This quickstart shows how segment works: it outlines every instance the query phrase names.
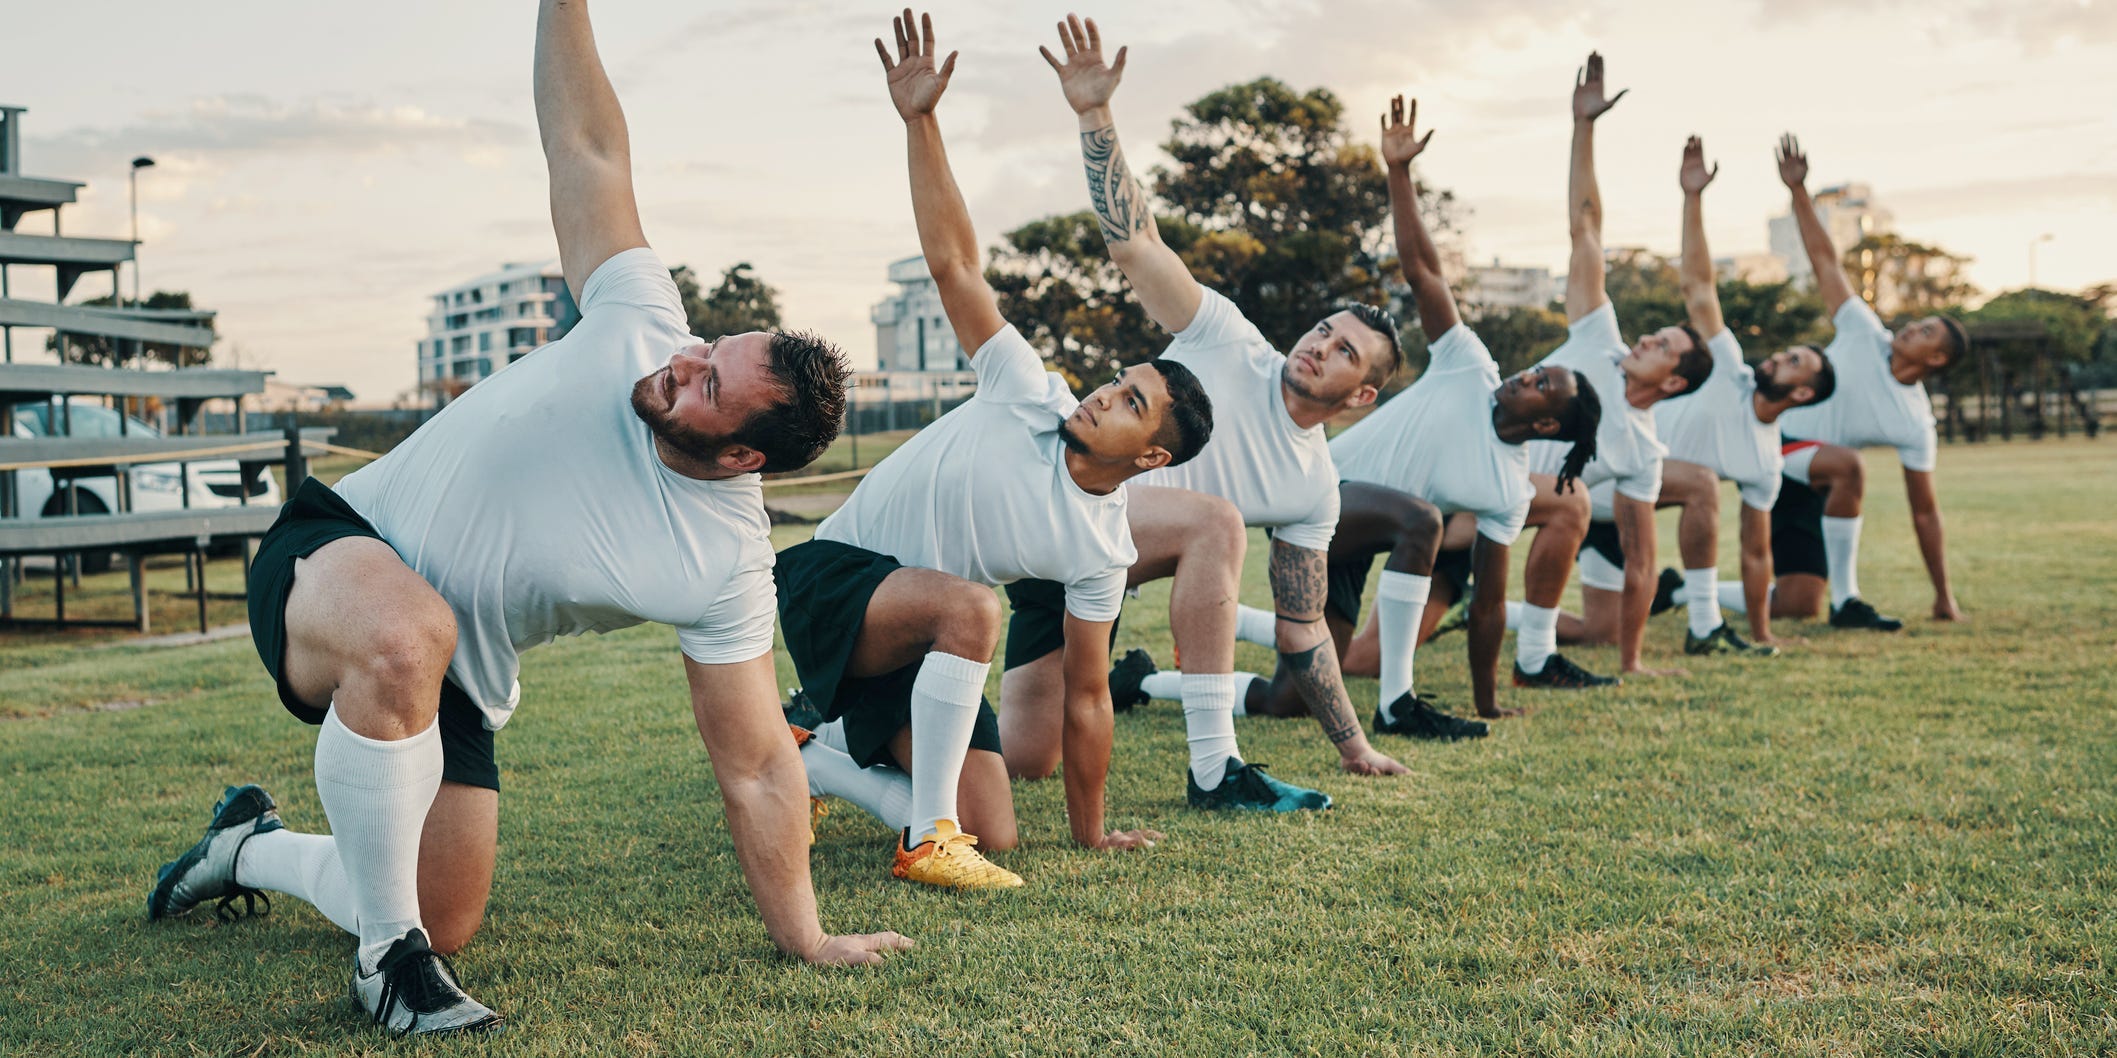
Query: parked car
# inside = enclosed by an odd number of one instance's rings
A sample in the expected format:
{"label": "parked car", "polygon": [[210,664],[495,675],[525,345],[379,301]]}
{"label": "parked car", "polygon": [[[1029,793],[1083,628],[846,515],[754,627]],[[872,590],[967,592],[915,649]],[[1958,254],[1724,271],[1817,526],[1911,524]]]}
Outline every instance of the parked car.
{"label": "parked car", "polygon": [[[185,508],[185,476],[189,477],[189,508],[233,507],[243,503],[241,465],[231,458],[189,462],[140,464],[124,469],[131,481],[131,510],[144,512]],[[119,509],[115,474],[73,477],[62,489],[48,469],[20,470],[16,474],[19,517],[49,517],[73,513],[106,513]],[[70,436],[76,438],[161,437],[160,429],[130,416],[121,435],[119,412],[99,405],[75,404],[70,408],[70,434],[60,405],[48,403],[16,407],[12,433],[19,438]],[[260,473],[249,485],[248,504],[276,506],[282,501],[279,487],[270,473]],[[110,554],[84,554],[83,571],[98,572],[110,568]]]}

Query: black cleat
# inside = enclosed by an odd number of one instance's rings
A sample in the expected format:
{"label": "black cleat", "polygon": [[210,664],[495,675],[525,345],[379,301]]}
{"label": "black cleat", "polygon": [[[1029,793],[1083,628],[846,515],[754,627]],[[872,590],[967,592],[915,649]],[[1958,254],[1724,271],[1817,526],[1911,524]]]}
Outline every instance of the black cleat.
{"label": "black cleat", "polygon": [[1685,585],[1682,573],[1673,568],[1665,568],[1659,576],[1654,597],[1650,605],[1650,616],[1658,615],[1675,607],[1678,603]]}
{"label": "black cleat", "polygon": [[789,688],[789,699],[782,703],[785,722],[791,727],[812,733],[825,722],[821,713],[801,687]]}
{"label": "black cleat", "polygon": [[1222,781],[1212,790],[1202,789],[1187,765],[1187,802],[1190,807],[1205,810],[1262,811],[1278,813],[1329,809],[1333,802],[1327,794],[1280,781],[1268,775],[1263,764],[1247,764],[1236,758],[1228,761]]}
{"label": "black cleat", "polygon": [[1554,689],[1583,689],[1615,685],[1620,681],[1615,678],[1596,675],[1579,667],[1559,653],[1553,653],[1547,659],[1541,672],[1534,674],[1525,673],[1517,662],[1514,667],[1513,682],[1516,687]]}
{"label": "black cleat", "polygon": [[[257,786],[228,787],[215,809],[204,836],[180,857],[162,866],[147,900],[150,921],[183,915],[205,901],[217,899],[216,914],[224,920],[257,913],[258,902],[269,912],[270,900],[263,892],[236,883],[235,868],[241,846],[253,835],[284,829],[271,796]],[[243,900],[243,910],[235,910],[235,901]]]}
{"label": "black cleat", "polygon": [[1779,654],[1778,648],[1770,645],[1753,644],[1742,638],[1728,625],[1723,623],[1702,638],[1686,630],[1685,653],[1692,656],[1725,655],[1764,657],[1773,657]]}
{"label": "black cleat", "polygon": [[1141,686],[1145,677],[1159,671],[1148,652],[1142,649],[1133,649],[1114,664],[1109,674],[1108,683],[1114,712],[1127,712],[1150,701],[1151,697],[1144,692]]}
{"label": "black cleat", "polygon": [[352,996],[374,1023],[393,1035],[479,1033],[498,1032],[505,1027],[502,1017],[462,991],[446,958],[432,950],[423,929],[415,928],[396,941],[380,959],[373,973],[360,972],[358,965],[350,987]]}
{"label": "black cleat", "polygon": [[1489,730],[1485,722],[1460,718],[1435,708],[1432,703],[1407,692],[1388,707],[1377,710],[1374,721],[1375,731],[1379,734],[1391,734],[1414,738],[1449,741],[1485,737]]}
{"label": "black cleat", "polygon": [[1904,623],[1899,619],[1881,614],[1864,600],[1855,596],[1847,599],[1844,604],[1832,607],[1829,622],[1831,627],[1845,629],[1862,629],[1886,632],[1899,631]]}

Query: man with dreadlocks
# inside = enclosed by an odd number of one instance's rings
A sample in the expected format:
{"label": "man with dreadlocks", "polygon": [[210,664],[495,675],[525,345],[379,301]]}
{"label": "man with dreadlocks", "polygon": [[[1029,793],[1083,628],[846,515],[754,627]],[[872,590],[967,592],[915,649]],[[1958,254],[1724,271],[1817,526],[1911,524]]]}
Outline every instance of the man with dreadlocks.
{"label": "man with dreadlocks", "polygon": [[[1625,556],[1644,556],[1625,563],[1618,640],[1622,673],[1661,674],[1642,666],[1640,655],[1648,613],[1654,594],[1655,509],[1666,450],[1657,437],[1652,406],[1663,399],[1691,393],[1711,375],[1712,359],[1704,339],[1686,324],[1663,327],[1626,346],[1605,287],[1605,265],[1601,231],[1603,211],[1594,166],[1594,123],[1623,96],[1605,97],[1602,57],[1592,53],[1576,80],[1572,98],[1573,132],[1569,174],[1571,256],[1565,294],[1570,337],[1542,363],[1569,367],[1591,382],[1613,404],[1600,421],[1592,460],[1583,466],[1570,462],[1579,450],[1541,442],[1528,446],[1531,473],[1558,481],[1571,470],[1585,487],[1614,481],[1611,515]],[[1525,572],[1525,604],[1510,608],[1510,625],[1517,630],[1516,686],[1575,689],[1611,684],[1616,680],[1586,672],[1557,653],[1558,604],[1586,534],[1564,538],[1545,528],[1531,547]]]}
{"label": "man with dreadlocks", "polygon": [[[1572,443],[1576,454],[1560,471],[1568,484],[1593,454],[1601,407],[1593,387],[1564,365],[1540,365],[1502,381],[1496,363],[1478,336],[1461,322],[1436,249],[1419,212],[1410,164],[1432,138],[1415,134],[1416,103],[1396,97],[1381,130],[1399,258],[1430,348],[1430,365],[1417,382],[1332,441],[1330,448],[1341,482],[1342,517],[1329,548],[1325,612],[1338,654],[1347,656],[1370,567],[1386,551],[1371,628],[1379,641],[1380,698],[1374,725],[1378,732],[1433,738],[1475,737],[1486,733],[1486,724],[1452,717],[1412,692],[1412,661],[1441,543],[1442,515],[1460,513],[1476,519],[1473,563],[1482,588],[1471,611],[1470,651],[1474,702],[1481,717],[1508,715],[1496,703],[1496,667],[1503,635],[1502,614],[1510,546],[1533,516],[1534,493],[1526,449],[1535,438]],[[1251,712],[1295,716],[1301,709],[1284,662],[1268,685],[1253,677],[1246,681],[1244,706]],[[1122,703],[1131,686],[1113,677],[1113,701]]]}

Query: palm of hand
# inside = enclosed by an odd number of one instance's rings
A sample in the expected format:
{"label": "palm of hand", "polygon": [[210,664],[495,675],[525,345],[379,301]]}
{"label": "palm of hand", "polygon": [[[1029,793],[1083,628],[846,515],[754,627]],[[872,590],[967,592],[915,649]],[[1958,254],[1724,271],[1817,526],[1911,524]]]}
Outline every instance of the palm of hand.
{"label": "palm of hand", "polygon": [[1592,120],[1609,110],[1615,103],[1614,99],[1605,98],[1604,87],[1599,79],[1582,84],[1576,88],[1573,99],[1573,108],[1576,118]]}
{"label": "palm of hand", "polygon": [[915,56],[898,64],[888,75],[888,87],[893,103],[901,116],[908,118],[932,112],[946,87],[936,70],[931,56]]}
{"label": "palm of hand", "polygon": [[1395,165],[1409,162],[1421,153],[1425,144],[1416,134],[1412,126],[1404,123],[1385,127],[1381,147],[1385,163]]}
{"label": "palm of hand", "polygon": [[1059,71],[1063,93],[1069,105],[1076,111],[1083,111],[1108,105],[1118,84],[1119,78],[1116,72],[1104,62],[1098,51],[1085,51],[1068,61]]}

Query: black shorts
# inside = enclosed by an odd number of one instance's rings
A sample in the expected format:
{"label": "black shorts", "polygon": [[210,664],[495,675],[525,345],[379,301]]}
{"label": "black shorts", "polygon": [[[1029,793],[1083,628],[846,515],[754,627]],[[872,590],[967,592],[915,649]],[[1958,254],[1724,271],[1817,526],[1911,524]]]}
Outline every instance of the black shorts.
{"label": "black shorts", "polygon": [[1619,570],[1624,569],[1625,557],[1617,525],[1614,521],[1594,520],[1591,524],[1578,553],[1584,553],[1592,549]]}
{"label": "black shorts", "polygon": [[[296,561],[337,540],[348,537],[382,538],[375,528],[332,490],[310,477],[301,484],[260,543],[251,568],[248,595],[249,622],[254,645],[276,685],[281,702],[288,711],[308,724],[321,725],[327,712],[299,701],[283,677],[287,633],[284,610],[294,579]],[[445,679],[440,693],[438,715],[444,762],[443,780],[498,791],[499,781],[492,731],[485,727],[483,713],[453,681]]]}
{"label": "black shorts", "polygon": [[1357,626],[1359,619],[1366,584],[1373,564],[1382,553],[1378,551],[1353,560],[1328,564],[1326,570],[1326,613],[1340,618],[1349,624]]}
{"label": "black shorts", "polygon": [[1804,483],[1790,477],[1783,477],[1780,491],[1771,512],[1772,553],[1775,575],[1808,574],[1820,577],[1828,577],[1828,566],[1822,531],[1824,500],[1823,494]]}
{"label": "black shorts", "polygon": [[[827,720],[843,720],[849,754],[864,767],[895,762],[888,743],[910,724],[911,689],[924,660],[878,676],[856,677],[846,672],[873,593],[888,575],[903,566],[894,558],[835,541],[811,540],[778,553],[775,571],[779,612],[785,645],[806,693]],[[969,747],[996,753],[1001,751],[996,716],[982,697]]]}
{"label": "black shorts", "polygon": [[1473,579],[1473,549],[1466,548],[1457,550],[1443,550],[1438,553],[1433,570],[1433,577],[1437,580],[1446,581],[1454,587],[1457,600],[1468,599]]}
{"label": "black shorts", "polygon": [[[1048,580],[1023,580],[1005,586],[1011,611],[1005,645],[1003,672],[1026,666],[1064,648],[1065,597],[1063,584]],[[1121,617],[1111,621],[1110,642],[1114,649]]]}

